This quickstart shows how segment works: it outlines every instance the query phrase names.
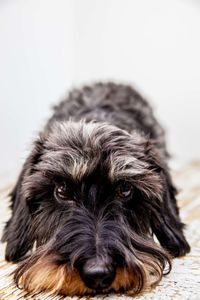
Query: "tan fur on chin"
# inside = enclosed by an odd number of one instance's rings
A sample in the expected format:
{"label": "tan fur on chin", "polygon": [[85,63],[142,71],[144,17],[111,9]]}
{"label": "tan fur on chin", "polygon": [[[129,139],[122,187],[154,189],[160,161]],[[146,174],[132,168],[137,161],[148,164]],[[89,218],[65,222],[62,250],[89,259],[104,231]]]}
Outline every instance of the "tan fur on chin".
{"label": "tan fur on chin", "polygon": [[[96,292],[86,287],[80,277],[79,273],[74,269],[67,268],[66,265],[57,265],[50,255],[41,257],[20,276],[18,284],[20,286],[18,287],[23,288],[29,292],[34,293],[38,293],[42,291],[48,292],[52,294],[61,294],[70,296],[79,295],[95,294]],[[152,273],[148,266],[147,268],[143,268],[142,282],[138,282],[138,279],[134,271],[129,270],[122,268],[117,269],[117,273],[115,279],[109,289],[107,289],[103,292],[113,291],[117,293],[123,292],[129,295],[135,295],[141,292],[149,290],[159,282],[161,278],[161,274],[157,274],[157,278],[152,281],[149,274]]]}
{"label": "tan fur on chin", "polygon": [[154,271],[154,275],[152,275],[153,273],[153,269],[148,266],[145,266],[147,267],[143,269],[143,273],[142,282],[139,282],[137,277],[134,271],[123,268],[117,270],[116,278],[115,279],[111,286],[111,288],[115,293],[123,292],[127,295],[132,296],[134,296],[141,293],[141,292],[145,292],[149,291],[157,285],[160,281],[162,277],[162,274],[158,272],[158,270],[157,269],[155,274],[155,268]]}
{"label": "tan fur on chin", "polygon": [[33,265],[20,277],[19,282],[19,287],[23,288],[29,292],[36,293],[43,291],[47,291],[53,294],[61,294],[73,296],[74,295],[82,295],[88,293],[92,293],[84,284],[81,280],[79,275],[77,271],[68,269],[65,265],[59,265],[52,261],[51,257],[49,256],[41,258]]}

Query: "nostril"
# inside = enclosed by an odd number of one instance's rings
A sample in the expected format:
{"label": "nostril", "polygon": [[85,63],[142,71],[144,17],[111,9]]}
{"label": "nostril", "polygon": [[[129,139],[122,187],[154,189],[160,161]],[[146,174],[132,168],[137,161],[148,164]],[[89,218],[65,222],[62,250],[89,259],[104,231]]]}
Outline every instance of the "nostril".
{"label": "nostril", "polygon": [[107,266],[102,263],[97,262],[93,261],[88,261],[83,267],[81,273],[82,280],[83,280],[87,287],[92,288],[90,289],[100,290],[105,289],[109,287],[113,281],[115,276],[115,271],[113,267],[111,266]]}

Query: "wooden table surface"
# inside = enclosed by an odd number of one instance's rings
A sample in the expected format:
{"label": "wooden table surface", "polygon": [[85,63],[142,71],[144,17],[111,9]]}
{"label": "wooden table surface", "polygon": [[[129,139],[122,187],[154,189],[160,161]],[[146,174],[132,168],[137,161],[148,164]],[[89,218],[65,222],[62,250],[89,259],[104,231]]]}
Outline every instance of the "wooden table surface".
{"label": "wooden table surface", "polygon": [[[190,254],[183,258],[173,260],[173,268],[171,272],[168,276],[164,277],[158,287],[149,293],[144,294],[133,299],[148,300],[166,300],[170,299],[177,300],[200,300],[200,162],[194,162],[187,166],[182,168],[181,170],[174,172],[174,177],[176,184],[180,190],[178,197],[181,214],[183,221],[187,224],[186,233],[187,238],[190,243],[192,250]],[[44,300],[69,299],[70,297],[55,296],[43,293],[38,295],[28,295],[23,291],[19,290],[13,283],[10,273],[14,270],[15,265],[6,263],[3,258],[4,256],[4,245],[0,244],[0,300],[20,300],[27,299]],[[5,186],[0,186],[0,231],[3,229],[3,223],[9,218],[8,201],[7,195],[13,184],[3,185]],[[104,300],[120,298],[127,300],[131,298],[124,295],[113,295],[97,296],[92,298],[98,299],[103,298]]]}

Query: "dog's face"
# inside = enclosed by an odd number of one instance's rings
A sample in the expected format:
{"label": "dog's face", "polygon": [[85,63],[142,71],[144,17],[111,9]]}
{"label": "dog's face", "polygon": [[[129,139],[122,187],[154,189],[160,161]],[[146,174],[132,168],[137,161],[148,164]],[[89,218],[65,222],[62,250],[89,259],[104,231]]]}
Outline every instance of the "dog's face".
{"label": "dog's face", "polygon": [[18,233],[14,242],[17,249],[10,250],[15,256],[16,260],[36,245],[36,250],[20,264],[15,274],[15,278],[18,283],[30,291],[37,292],[44,289],[57,293],[61,293],[70,295],[114,291],[126,291],[131,294],[135,294],[156,284],[162,277],[166,264],[170,265],[170,260],[168,254],[152,240],[152,224],[159,224],[160,209],[167,186],[167,179],[160,162],[158,154],[154,152],[154,146],[143,137],[136,133],[130,134],[118,128],[106,124],[77,122],[70,121],[62,124],[55,124],[48,129],[36,143],[32,153],[26,163],[15,193],[20,193],[20,203],[16,204],[16,211],[14,224],[21,218]]}

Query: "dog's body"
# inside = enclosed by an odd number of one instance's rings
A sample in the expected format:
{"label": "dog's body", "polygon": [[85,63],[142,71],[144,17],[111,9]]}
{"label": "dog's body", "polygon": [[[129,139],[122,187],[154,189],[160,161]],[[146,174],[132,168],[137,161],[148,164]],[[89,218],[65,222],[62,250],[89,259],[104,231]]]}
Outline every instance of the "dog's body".
{"label": "dog's body", "polygon": [[[130,86],[107,83],[99,83],[71,91],[66,100],[57,106],[52,117],[35,143],[31,154],[26,161],[16,186],[11,196],[12,216],[5,227],[3,241],[7,241],[6,259],[10,261],[22,260],[15,274],[15,281],[27,290],[36,292],[44,290],[70,295],[114,291],[118,292],[123,291],[134,294],[153,286],[160,281],[167,265],[171,268],[170,257],[182,256],[189,252],[189,246],[183,235],[183,225],[180,220],[175,197],[176,192],[167,168],[167,154],[163,130],[156,120],[148,103]],[[151,237],[155,234],[162,247],[156,244]],[[37,249],[27,257],[24,256],[31,251],[35,243]]]}

